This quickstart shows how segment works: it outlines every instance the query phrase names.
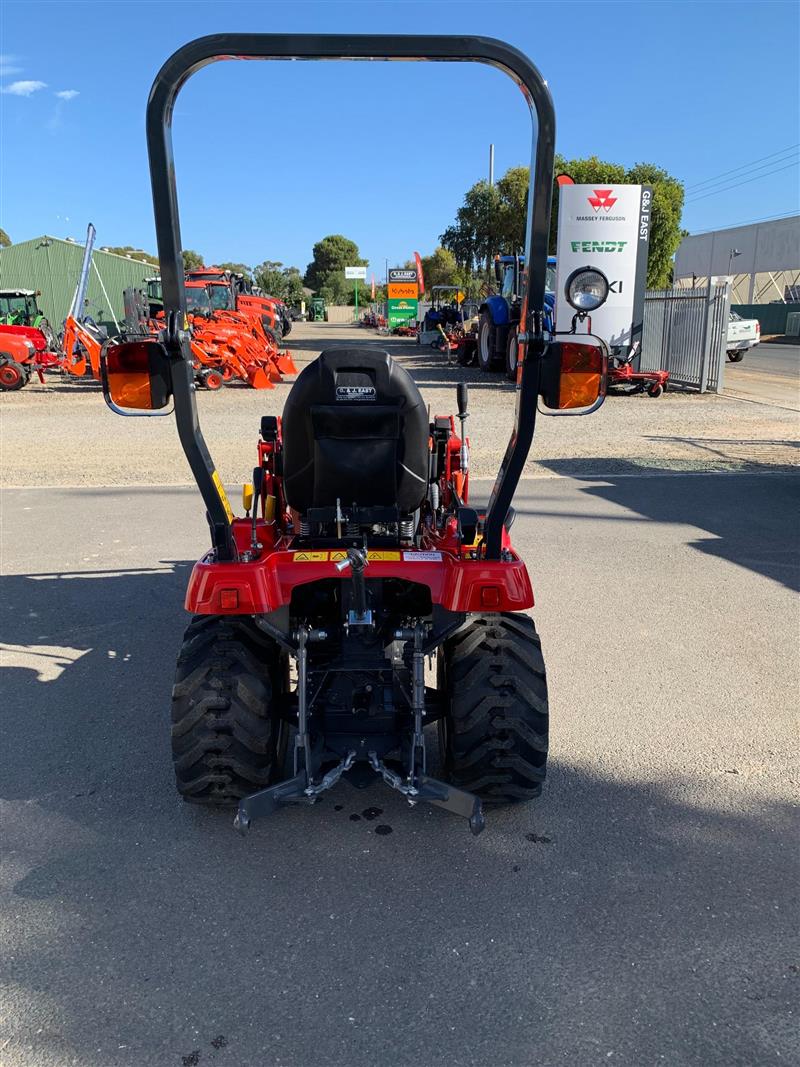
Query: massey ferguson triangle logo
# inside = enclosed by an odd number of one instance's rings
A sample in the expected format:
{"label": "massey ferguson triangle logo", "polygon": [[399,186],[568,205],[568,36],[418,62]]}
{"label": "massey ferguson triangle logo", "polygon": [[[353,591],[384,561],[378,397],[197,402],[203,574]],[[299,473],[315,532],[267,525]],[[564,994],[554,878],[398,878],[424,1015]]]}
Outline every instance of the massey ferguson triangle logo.
{"label": "massey ferguson triangle logo", "polygon": [[617,198],[611,195],[613,190],[609,189],[594,189],[594,195],[587,198],[595,213],[602,209],[608,213],[617,201]]}

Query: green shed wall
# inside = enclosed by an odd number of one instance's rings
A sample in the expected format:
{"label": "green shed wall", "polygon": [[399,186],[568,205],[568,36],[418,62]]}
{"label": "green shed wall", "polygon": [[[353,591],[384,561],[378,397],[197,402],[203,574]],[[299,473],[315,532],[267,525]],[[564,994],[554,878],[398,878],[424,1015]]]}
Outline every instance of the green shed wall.
{"label": "green shed wall", "polygon": [[[40,308],[58,331],[68,313],[82,264],[84,245],[53,238],[42,237],[0,249],[0,288],[24,288],[42,291],[38,299]],[[101,276],[111,303],[111,309],[103,293],[93,265],[90,270],[85,313],[115,332],[110,309],[121,322],[123,316],[123,289],[133,286],[141,287],[144,278],[157,273],[156,267],[120,256],[95,250],[92,260]]]}
{"label": "green shed wall", "polygon": [[783,303],[775,304],[732,304],[731,309],[747,319],[759,319],[762,334],[785,334],[788,316],[791,312],[800,311],[800,304],[796,303],[789,304]]}

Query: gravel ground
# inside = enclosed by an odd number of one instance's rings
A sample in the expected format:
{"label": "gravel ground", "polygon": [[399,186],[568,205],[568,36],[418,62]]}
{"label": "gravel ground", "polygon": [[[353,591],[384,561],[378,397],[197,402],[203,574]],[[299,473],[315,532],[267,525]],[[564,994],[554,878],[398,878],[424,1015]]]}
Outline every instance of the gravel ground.
{"label": "gravel ground", "polygon": [[[646,397],[610,397],[600,411],[588,419],[540,419],[527,473],[533,476],[618,474],[645,469],[687,471],[786,469],[796,460],[800,429],[797,411],[712,395],[703,397],[675,392],[656,400]],[[114,419],[103,405],[96,383],[52,377],[46,385],[33,384],[18,393],[1,396],[2,485],[19,487],[33,484],[93,486],[190,483],[190,475],[171,420]],[[475,369],[449,368],[443,355],[409,341],[379,337],[363,328],[328,324],[297,324],[287,342],[299,369],[330,344],[376,344],[389,349],[414,375],[434,413],[448,413],[455,408],[455,384],[462,374],[470,382],[472,411],[469,428],[473,444],[472,467],[474,477],[492,477],[500,465],[513,418],[514,388],[498,375],[485,376]],[[261,393],[239,385],[213,394],[201,391],[198,398],[203,430],[223,481],[234,484],[243,481],[252,465],[259,416],[281,412],[289,383]]]}

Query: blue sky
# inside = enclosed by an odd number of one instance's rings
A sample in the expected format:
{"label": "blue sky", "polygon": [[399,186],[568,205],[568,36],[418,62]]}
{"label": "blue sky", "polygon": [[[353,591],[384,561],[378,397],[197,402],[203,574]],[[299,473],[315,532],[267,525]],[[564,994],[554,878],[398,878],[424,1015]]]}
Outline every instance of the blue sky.
{"label": "blue sky", "polygon": [[[265,32],[468,32],[505,38],[527,52],[548,80],[557,107],[557,149],[568,157],[595,154],[614,162],[654,161],[687,183],[684,225],[694,232],[799,210],[797,152],[800,124],[797,54],[800,5],[780,2],[479,2],[269,2],[119,0],[99,2],[3,0],[0,11],[0,224],[16,242],[42,233],[82,238],[88,220],[96,223],[99,245],[132,245],[155,250],[144,136],[144,109],[152,78],[168,54],[194,36],[226,30]],[[251,264],[269,258],[306,268],[315,239],[337,231],[355,239],[379,278],[385,264],[431,251],[471,184],[486,174],[489,142],[496,145],[496,173],[530,160],[530,122],[524,100],[508,78],[486,67],[450,64],[299,64],[219,63],[191,78],[178,100],[174,127],[183,241],[210,261],[235,260]]]}

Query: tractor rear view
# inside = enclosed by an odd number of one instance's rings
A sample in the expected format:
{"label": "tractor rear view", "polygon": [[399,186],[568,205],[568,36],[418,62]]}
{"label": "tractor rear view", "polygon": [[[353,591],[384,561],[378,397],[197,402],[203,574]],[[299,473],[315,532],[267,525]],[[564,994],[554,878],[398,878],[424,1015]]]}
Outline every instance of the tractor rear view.
{"label": "tractor rear view", "polygon": [[326,315],[326,309],[325,300],[321,297],[313,297],[310,302],[309,315],[309,321],[314,322],[318,322],[325,321]]}
{"label": "tractor rear view", "polygon": [[[604,343],[590,336],[554,338],[544,333],[546,255],[555,131],[552,103],[541,75],[520,52],[500,42],[466,37],[339,37],[224,34],[190,43],[164,64],[151,93],[146,124],[167,326],[158,339],[107,346],[103,356],[104,396],[115,412],[158,415],[172,402],[178,433],[206,509],[212,546],[194,566],[185,603],[192,616],[179,654],[172,701],[172,750],[178,793],[189,802],[235,806],[238,831],[289,804],[312,804],[341,781],[357,789],[381,782],[414,806],[424,801],[463,818],[475,835],[485,827],[483,805],[525,802],[541,793],[548,753],[548,696],[542,648],[529,612],[535,601],[527,567],[512,543],[513,497],[533,439],[538,403],[549,414],[589,414],[603,401],[608,356]],[[457,387],[455,412],[430,413],[414,380],[385,350],[373,347],[330,347],[302,371],[288,394],[282,415],[260,418],[253,471],[243,487],[241,516],[235,517],[199,427],[190,339],[183,327],[186,309],[170,140],[175,98],[187,75],[217,56],[281,59],[405,59],[476,60],[498,66],[523,86],[538,120],[528,247],[534,249],[520,295],[520,361],[513,431],[487,508],[471,503],[467,387]],[[443,764],[437,777],[428,765],[426,726],[437,723]],[[437,663],[435,686],[425,675],[429,657]]]}

